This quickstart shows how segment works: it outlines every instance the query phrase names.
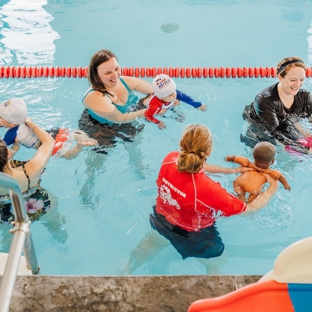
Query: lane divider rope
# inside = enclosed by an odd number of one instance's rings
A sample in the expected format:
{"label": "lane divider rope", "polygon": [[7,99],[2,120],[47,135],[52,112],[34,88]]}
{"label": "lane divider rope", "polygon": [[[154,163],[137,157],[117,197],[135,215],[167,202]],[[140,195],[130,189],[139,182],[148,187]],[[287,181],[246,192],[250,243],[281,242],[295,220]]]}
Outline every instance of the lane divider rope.
{"label": "lane divider rope", "polygon": [[[276,68],[272,67],[219,67],[221,68],[213,67],[195,67],[191,68],[189,67],[183,68],[175,67],[176,68],[169,67],[159,68],[153,67],[128,67],[121,68],[122,75],[136,77],[154,77],[159,74],[166,74],[171,77],[190,78],[251,78],[276,77]],[[0,78],[21,78],[62,77],[83,78],[87,78],[88,72],[88,67],[18,67],[11,66],[13,67],[0,67]],[[306,68],[306,77],[312,77],[312,68]]]}

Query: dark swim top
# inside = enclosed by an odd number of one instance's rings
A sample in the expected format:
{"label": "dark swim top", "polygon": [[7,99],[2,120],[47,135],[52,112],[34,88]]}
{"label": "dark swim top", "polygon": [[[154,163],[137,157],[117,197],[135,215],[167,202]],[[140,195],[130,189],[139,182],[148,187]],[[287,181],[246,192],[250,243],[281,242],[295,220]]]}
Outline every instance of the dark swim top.
{"label": "dark swim top", "polygon": [[294,97],[294,102],[290,109],[285,107],[279,96],[277,88],[278,83],[263,90],[256,96],[255,100],[250,107],[249,117],[256,122],[264,125],[267,129],[277,140],[286,145],[290,143],[288,140],[295,141],[302,136],[294,126],[294,123],[298,121],[302,118],[308,117],[312,115],[312,95],[308,90],[300,89]]}
{"label": "dark swim top", "polygon": [[[139,99],[129,87],[126,83],[121,77],[120,80],[126,88],[129,94],[128,99],[126,104],[122,106],[112,102],[121,113],[127,113],[133,111]],[[90,116],[101,123],[106,124],[110,124],[110,125],[114,124],[114,123],[104,118],[99,116],[89,109],[87,109]],[[87,95],[95,90],[92,87],[87,90],[82,100],[83,102]],[[106,96],[110,99],[110,98],[107,94]]]}
{"label": "dark swim top", "polygon": [[255,99],[254,106],[256,112],[258,116],[272,128],[278,128],[282,126],[284,122],[289,120],[294,122],[299,120],[301,118],[310,116],[312,113],[312,95],[308,90],[300,89],[294,97],[294,101],[293,105],[289,109],[285,107],[279,96],[277,87],[278,83],[265,89],[258,94]]}
{"label": "dark swim top", "polygon": [[[51,201],[47,192],[39,185],[40,181],[35,186],[31,187],[30,186],[31,181],[24,167],[27,162],[23,161],[11,160],[10,165],[14,168],[21,166],[24,173],[27,179],[28,183],[28,190],[22,193],[23,199],[25,203],[27,213],[30,220],[32,221],[36,220],[43,214],[51,207]],[[14,220],[13,209],[10,196],[8,195],[0,195],[0,212],[1,218],[0,223],[10,223]],[[3,216],[9,216],[7,218],[3,218]],[[7,222],[3,220],[7,219]]]}
{"label": "dark swim top", "polygon": [[[26,162],[22,161],[24,162],[20,161],[13,160],[10,162],[12,167],[15,168],[21,166],[22,166],[22,169],[27,179],[28,185],[28,189],[24,192],[22,193],[23,199],[28,198],[33,194],[35,193],[38,187],[39,183],[39,181],[37,185],[30,187],[30,183],[31,183],[30,179],[27,173],[26,174],[25,166]],[[11,199],[9,195],[0,195],[0,205],[11,203]]]}

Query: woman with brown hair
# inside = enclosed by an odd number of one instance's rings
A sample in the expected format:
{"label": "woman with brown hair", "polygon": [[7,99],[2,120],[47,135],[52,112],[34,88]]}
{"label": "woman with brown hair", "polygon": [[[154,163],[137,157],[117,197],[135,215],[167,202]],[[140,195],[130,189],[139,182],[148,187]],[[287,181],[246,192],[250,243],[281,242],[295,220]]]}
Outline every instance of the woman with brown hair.
{"label": "woman with brown hair", "polygon": [[261,91],[256,97],[254,102],[244,108],[243,118],[250,123],[245,135],[241,135],[241,141],[253,148],[259,141],[267,141],[276,145],[277,141],[301,153],[311,153],[312,141],[312,134],[310,130],[303,127],[299,122],[312,115],[312,94],[307,90],[301,89],[306,75],[306,68],[302,59],[298,57],[287,57],[277,64],[277,77],[279,81],[273,85]]}
{"label": "woman with brown hair", "polygon": [[154,93],[151,84],[138,78],[125,76],[121,76],[121,69],[116,56],[113,52],[104,49],[96,52],[92,57],[88,69],[88,80],[91,86],[84,95],[83,99],[83,103],[86,108],[83,113],[79,121],[79,128],[85,131],[91,137],[98,140],[100,146],[113,146],[116,142],[116,138],[120,138],[126,141],[132,140],[136,133],[142,129],[143,125],[133,121],[141,117],[143,118],[146,108],[142,103],[138,105],[139,97],[132,92],[137,91],[144,94]]}

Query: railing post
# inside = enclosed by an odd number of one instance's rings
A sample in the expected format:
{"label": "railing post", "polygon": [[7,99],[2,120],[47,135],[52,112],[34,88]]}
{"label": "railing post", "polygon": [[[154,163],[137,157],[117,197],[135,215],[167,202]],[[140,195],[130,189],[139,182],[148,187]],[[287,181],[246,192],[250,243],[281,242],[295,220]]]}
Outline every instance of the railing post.
{"label": "railing post", "polygon": [[3,173],[0,173],[0,186],[8,188],[14,212],[15,219],[14,223],[15,227],[9,231],[13,233],[13,237],[4,273],[2,279],[0,290],[0,311],[5,312],[9,311],[10,302],[13,292],[21,256],[24,249],[24,252],[28,268],[31,269],[33,274],[37,274],[40,268],[39,268],[33,242],[30,231],[30,222],[28,218],[20,188],[16,180],[9,176]]}

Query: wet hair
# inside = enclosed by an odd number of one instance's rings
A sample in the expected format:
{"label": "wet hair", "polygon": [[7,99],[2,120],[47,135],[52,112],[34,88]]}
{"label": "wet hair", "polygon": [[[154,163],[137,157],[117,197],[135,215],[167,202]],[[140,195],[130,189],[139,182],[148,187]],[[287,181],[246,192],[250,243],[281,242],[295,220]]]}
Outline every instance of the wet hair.
{"label": "wet hair", "polygon": [[306,70],[306,67],[302,59],[298,57],[292,56],[294,57],[287,57],[277,64],[277,74],[281,75],[281,77],[285,77],[291,68],[298,67],[300,67]]}
{"label": "wet hair", "polygon": [[272,143],[266,142],[259,142],[261,143],[257,143],[253,149],[253,156],[256,163],[259,163],[264,165],[267,164],[268,166],[268,168],[270,164],[275,157],[276,153],[276,149],[274,145]]}
{"label": "wet hair", "polygon": [[111,95],[106,89],[103,83],[98,74],[98,66],[106,62],[112,58],[116,58],[117,62],[118,60],[115,54],[109,50],[106,50],[102,49],[93,54],[93,55],[90,61],[88,69],[88,80],[94,90],[101,92],[103,95],[107,94]]}
{"label": "wet hair", "polygon": [[181,151],[177,161],[178,169],[181,172],[185,171],[189,173],[198,173],[202,169],[207,157],[211,153],[212,147],[212,136],[210,130],[206,127],[202,125],[196,124],[191,125],[187,126],[180,141],[180,149]]}
{"label": "wet hair", "polygon": [[4,172],[4,169],[7,167],[9,158],[7,145],[6,144],[1,138],[0,141],[0,172]]}

